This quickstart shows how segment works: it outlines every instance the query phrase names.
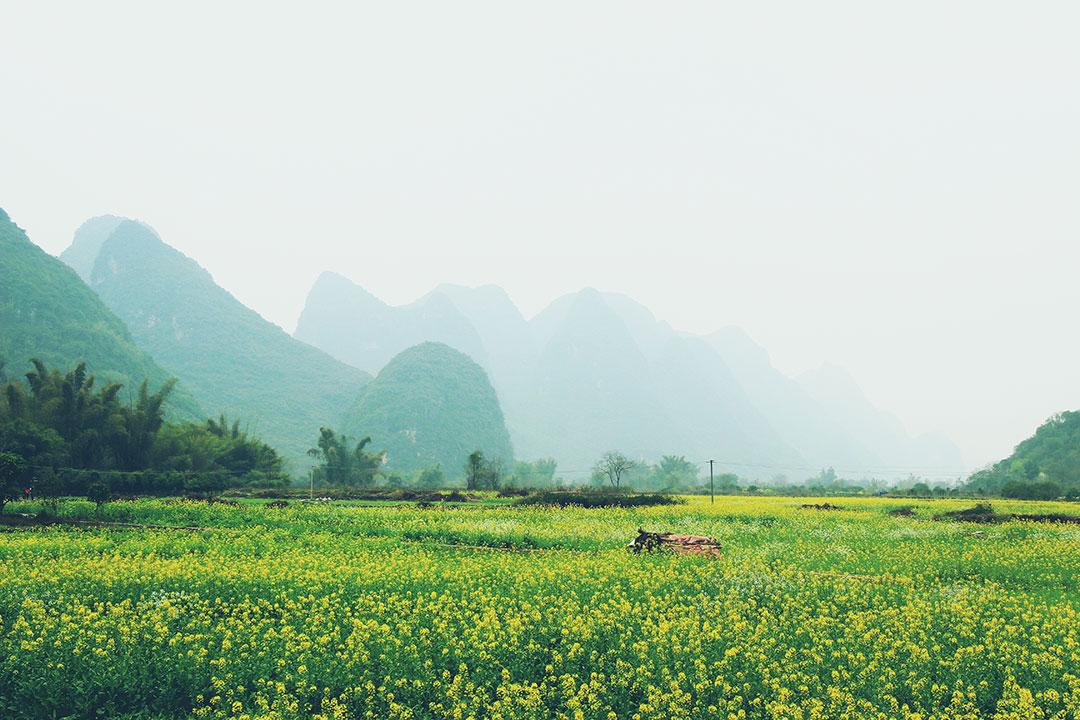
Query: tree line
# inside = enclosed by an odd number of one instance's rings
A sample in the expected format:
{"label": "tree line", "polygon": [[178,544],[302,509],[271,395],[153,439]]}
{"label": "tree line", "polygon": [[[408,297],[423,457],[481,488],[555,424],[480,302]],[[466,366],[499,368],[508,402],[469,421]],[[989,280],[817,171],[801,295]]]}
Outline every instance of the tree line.
{"label": "tree line", "polygon": [[211,492],[233,485],[280,485],[289,482],[282,457],[273,448],[247,433],[236,419],[231,423],[223,416],[201,422],[166,422],[165,405],[176,384],[172,379],[153,392],[144,380],[131,401],[123,402],[121,382],[99,383],[82,362],[66,373],[35,359],[21,380],[7,380],[0,361],[0,452],[4,455],[0,467],[3,501],[28,494],[86,495],[105,491],[124,494],[180,494],[186,492]]}
{"label": "tree line", "polygon": [[466,457],[460,470],[451,477],[439,463],[405,475],[388,467],[387,451],[369,451],[372,440],[370,436],[355,439],[327,427],[321,427],[316,445],[306,453],[313,459],[311,483],[323,487],[373,487],[377,485],[400,488],[411,487],[430,489],[445,488],[463,480],[466,490],[497,490],[509,488],[549,487],[553,485],[557,465],[555,460],[547,458],[531,462],[517,461],[508,469],[500,458],[487,458],[482,450],[476,449]]}

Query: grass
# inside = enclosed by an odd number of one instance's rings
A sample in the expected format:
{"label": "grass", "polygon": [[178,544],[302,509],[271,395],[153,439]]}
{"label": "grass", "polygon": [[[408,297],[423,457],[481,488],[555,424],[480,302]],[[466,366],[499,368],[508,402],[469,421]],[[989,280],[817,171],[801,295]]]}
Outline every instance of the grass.
{"label": "grass", "polygon": [[[297,503],[275,510],[251,501],[232,506],[162,500],[110,503],[99,511],[82,500],[61,503],[61,518],[206,528],[187,532],[120,527],[55,526],[0,532],[0,715],[11,718],[108,716],[509,718],[888,717],[1075,717],[1080,709],[1080,527],[1013,520],[991,525],[933,521],[935,514],[972,507],[970,501],[832,498],[842,513],[800,508],[818,498],[691,498],[686,505],[603,509],[468,505],[445,507]],[[629,554],[622,549],[639,527],[714,536],[725,546],[721,559]],[[993,504],[999,513],[1076,514],[1076,505],[1012,501]],[[911,507],[913,517],[889,516],[900,507]],[[19,502],[10,511],[39,509]]]}

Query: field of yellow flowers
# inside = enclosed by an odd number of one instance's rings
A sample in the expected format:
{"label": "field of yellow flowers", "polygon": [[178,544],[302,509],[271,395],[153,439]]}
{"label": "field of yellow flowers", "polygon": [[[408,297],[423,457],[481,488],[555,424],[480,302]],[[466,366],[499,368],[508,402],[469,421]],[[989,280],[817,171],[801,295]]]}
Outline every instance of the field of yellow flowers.
{"label": "field of yellow flowers", "polygon": [[[0,533],[0,717],[263,718],[739,719],[1080,718],[1080,527],[1021,522],[984,526],[932,521],[934,513],[972,505],[962,501],[832,500],[842,511],[800,509],[805,498],[696,498],[683,505],[630,511],[497,507],[420,508],[293,504],[283,509],[156,500],[110,503],[99,512],[86,502],[66,501],[57,508],[62,517],[102,520],[117,524],[8,529]],[[725,545],[723,558],[629,554],[622,548],[639,527],[716,536]],[[998,510],[1077,513],[1077,507],[1050,503],[1002,503]],[[916,517],[891,517],[888,511],[913,504]]]}

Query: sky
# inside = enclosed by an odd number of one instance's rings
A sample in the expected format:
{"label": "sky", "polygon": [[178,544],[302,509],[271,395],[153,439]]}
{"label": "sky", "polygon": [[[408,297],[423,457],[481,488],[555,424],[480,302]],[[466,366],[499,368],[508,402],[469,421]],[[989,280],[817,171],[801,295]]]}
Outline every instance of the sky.
{"label": "sky", "polygon": [[1070,2],[746,3],[545,2],[305,3],[282,9],[271,3],[18,3],[0,0],[0,205],[47,251],[59,254],[83,219],[106,212],[139,218],[201,264],[242,301],[291,332],[317,273],[332,268],[393,304],[409,302],[441,282],[501,285],[528,317],[559,295],[587,286],[630,294],[679,330],[702,333],[737,324],[768,349],[776,366],[792,375],[829,361],[849,369],[872,401],[898,415],[912,433],[940,430],[957,442],[972,469],[1003,456],[1053,412],[1080,408],[1080,42],[1080,6]]}

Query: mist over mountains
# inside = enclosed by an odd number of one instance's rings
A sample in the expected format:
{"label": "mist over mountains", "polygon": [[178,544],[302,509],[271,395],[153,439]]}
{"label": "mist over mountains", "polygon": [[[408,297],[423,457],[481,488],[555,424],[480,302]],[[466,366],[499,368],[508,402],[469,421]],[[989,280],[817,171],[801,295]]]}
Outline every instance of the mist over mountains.
{"label": "mist over mountains", "polygon": [[[69,369],[83,361],[101,381],[122,382],[129,397],[145,378],[155,389],[165,383],[173,373],[158,364],[139,344],[123,321],[67,266],[32,243],[25,233],[0,208],[0,362],[0,377],[17,378],[30,369],[29,360],[38,358],[48,366]],[[170,416],[186,419],[205,417],[203,410],[186,387],[180,387],[171,395]]]}
{"label": "mist over mountains", "polygon": [[108,216],[92,219],[79,228],[69,249],[61,255],[88,283],[106,305],[126,324],[136,344],[180,379],[180,387],[192,394],[207,413],[237,418],[295,462],[303,458],[323,425],[336,423],[371,376],[297,340],[252,311],[216,283],[205,269],[161,240],[147,224]]}
{"label": "mist over mountains", "polygon": [[[941,436],[910,437],[898,419],[870,403],[854,379],[839,366],[827,365],[792,379],[772,367],[767,351],[734,326],[701,337],[679,332],[629,296],[587,288],[558,298],[533,318],[525,318],[504,290],[492,285],[472,288],[444,283],[409,305],[391,306],[340,274],[325,271],[313,285],[293,336],[267,321],[219,286],[199,264],[168,245],[146,224],[111,215],[84,222],[61,258],[75,273],[34,247],[4,216],[6,235],[34,273],[63,280],[94,328],[105,330],[113,349],[100,360],[101,368],[127,377],[180,378],[178,392],[189,412],[238,417],[300,466],[321,425],[340,428],[357,437],[372,435],[372,449],[387,449],[392,469],[408,471],[427,463],[449,464],[469,444],[503,460],[554,457],[568,480],[585,479],[598,455],[614,448],[647,462],[672,453],[698,462],[714,458],[720,469],[764,481],[781,475],[800,480],[830,466],[851,477],[960,477],[964,467],[956,446]],[[10,363],[45,342],[8,331],[3,352]],[[81,359],[86,342],[45,354],[59,364]],[[26,312],[18,311],[11,324],[28,329]]]}
{"label": "mist over mountains", "polygon": [[799,477],[830,465],[853,475],[900,477],[913,473],[957,478],[964,470],[959,451],[947,439],[935,436],[910,437],[897,418],[875,407],[842,369],[831,365],[798,378],[786,377],[770,364],[768,353],[738,328],[725,328],[703,338],[678,332],[628,296],[587,289],[558,298],[531,320],[524,318],[504,291],[494,285],[472,288],[443,284],[415,302],[395,308],[340,275],[324,273],[313,286],[295,334],[347,363],[367,368],[419,341],[442,342],[471,357],[487,371],[499,396],[517,455],[526,458],[554,456],[564,468],[587,469],[602,451],[616,447],[649,460],[673,452],[700,460],[712,458],[743,475],[765,478],[783,474]]}

